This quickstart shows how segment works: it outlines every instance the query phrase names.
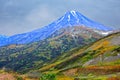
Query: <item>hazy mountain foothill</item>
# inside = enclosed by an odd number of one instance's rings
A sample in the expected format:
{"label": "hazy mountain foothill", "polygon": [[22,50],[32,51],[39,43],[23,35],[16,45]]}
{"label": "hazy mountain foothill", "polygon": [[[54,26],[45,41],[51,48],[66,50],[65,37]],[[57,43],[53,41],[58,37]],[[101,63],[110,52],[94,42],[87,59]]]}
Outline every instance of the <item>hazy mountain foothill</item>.
{"label": "hazy mountain foothill", "polygon": [[103,25],[95,21],[91,20],[80,13],[76,11],[71,11],[67,12],[57,20],[46,26],[26,33],[18,34],[11,36],[0,35],[0,80],[120,80],[120,31]]}

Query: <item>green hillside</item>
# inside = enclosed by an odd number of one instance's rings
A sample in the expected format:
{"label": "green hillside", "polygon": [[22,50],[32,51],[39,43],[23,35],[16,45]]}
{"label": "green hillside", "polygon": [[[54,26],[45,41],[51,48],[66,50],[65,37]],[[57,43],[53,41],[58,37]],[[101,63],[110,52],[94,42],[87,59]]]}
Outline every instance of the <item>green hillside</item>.
{"label": "green hillside", "polygon": [[[64,54],[60,56],[55,60],[39,69],[41,72],[50,73],[52,72],[57,73],[61,73],[68,76],[73,76],[73,77],[77,76],[77,77],[81,75],[87,75],[88,77],[88,74],[98,75],[107,75],[111,74],[113,76],[112,74],[114,74],[114,75],[120,72],[120,31],[119,33],[115,33],[105,37],[89,45],[82,48],[78,48],[71,50],[71,51]],[[102,76],[104,77],[106,76]]]}

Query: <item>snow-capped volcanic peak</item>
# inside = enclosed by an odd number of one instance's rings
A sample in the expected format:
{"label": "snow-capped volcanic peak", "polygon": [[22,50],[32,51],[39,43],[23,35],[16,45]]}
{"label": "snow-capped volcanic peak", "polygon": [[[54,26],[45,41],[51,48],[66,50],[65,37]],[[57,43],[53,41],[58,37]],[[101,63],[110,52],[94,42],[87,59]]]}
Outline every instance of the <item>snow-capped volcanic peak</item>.
{"label": "snow-capped volcanic peak", "polygon": [[103,35],[104,33],[104,35],[109,34],[108,32],[112,30],[112,29],[96,22],[89,19],[80,13],[76,11],[72,11],[74,10],[70,11],[69,11],[65,13],[66,14],[62,16],[62,17],[48,25],[33,31],[21,34],[17,34],[3,39],[4,38],[1,38],[5,36],[0,36],[1,40],[0,38],[0,46],[2,46],[12,44],[26,44],[32,42],[43,40],[47,38],[53,34],[57,31],[61,30],[62,28],[66,29],[65,28],[67,29],[68,27],[72,28],[72,27],[74,28],[76,26],[80,26],[78,27],[84,26],[86,28],[94,29],[91,31],[95,31],[94,30]]}
{"label": "snow-capped volcanic peak", "polygon": [[73,22],[79,21],[79,19],[77,13],[78,12],[76,12],[72,10],[72,11],[67,12],[64,16],[66,17],[68,22],[71,21],[75,21]]}
{"label": "snow-capped volcanic peak", "polygon": [[70,11],[70,13],[73,13],[71,14],[76,15],[76,13],[74,10]]}
{"label": "snow-capped volcanic peak", "polygon": [[[65,22],[64,23],[66,22],[66,25],[61,25],[64,26],[81,26],[81,25],[91,28],[104,31],[111,31],[112,29],[113,28],[107,27],[105,26],[96,22],[91,20],[80,13],[76,11],[72,11],[74,10],[66,12],[66,14],[64,16],[59,19],[58,18],[58,23],[61,22]],[[61,23],[61,24],[62,24],[63,23]]]}
{"label": "snow-capped volcanic peak", "polygon": [[77,18],[78,17],[76,12],[72,10],[72,11],[69,12],[73,15],[73,16]]}

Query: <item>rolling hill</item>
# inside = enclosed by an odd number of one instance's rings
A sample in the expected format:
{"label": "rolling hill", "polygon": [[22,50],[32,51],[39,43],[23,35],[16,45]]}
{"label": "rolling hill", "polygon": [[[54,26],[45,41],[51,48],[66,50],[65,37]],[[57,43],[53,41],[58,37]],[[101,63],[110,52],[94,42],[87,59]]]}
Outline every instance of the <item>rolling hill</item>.
{"label": "rolling hill", "polygon": [[[97,41],[93,43],[88,45],[89,46],[85,46],[82,48],[77,48],[64,54],[60,56],[56,59],[54,60],[50,63],[46,65],[41,68],[40,69],[41,72],[46,72],[47,70],[47,72],[51,71],[62,72],[66,71],[66,75],[67,73],[67,71],[78,68],[83,68],[83,72],[85,72],[84,69],[85,67],[92,66],[100,66],[102,67],[101,72],[103,68],[104,71],[104,67],[105,65],[108,69],[112,66],[115,70],[115,68],[113,67],[118,66],[117,70],[110,71],[113,73],[119,72],[120,70],[120,32],[117,33],[115,33],[98,40],[99,41]],[[73,73],[71,71],[71,74],[75,74],[75,73],[77,74],[79,72],[80,73],[82,71],[78,71],[78,72]],[[88,73],[91,73],[89,70]],[[94,69],[93,70],[95,73]],[[111,70],[107,71],[108,72]]]}

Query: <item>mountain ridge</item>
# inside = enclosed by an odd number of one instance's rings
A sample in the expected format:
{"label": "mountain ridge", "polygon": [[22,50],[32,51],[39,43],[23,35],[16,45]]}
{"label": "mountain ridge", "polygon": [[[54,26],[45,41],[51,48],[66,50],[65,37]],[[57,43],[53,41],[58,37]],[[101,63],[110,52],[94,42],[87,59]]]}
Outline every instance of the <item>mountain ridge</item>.
{"label": "mountain ridge", "polygon": [[0,42],[1,43],[0,46],[3,46],[13,44],[26,44],[28,43],[37,41],[46,39],[47,38],[51,35],[56,31],[62,28],[70,27],[79,26],[85,26],[86,28],[90,28],[102,35],[107,35],[112,32],[109,32],[113,30],[114,29],[105,26],[89,19],[84,16],[80,13],[76,11],[70,11],[66,12],[64,16],[63,16],[57,20],[53,22],[47,26],[45,26],[41,28],[34,30],[33,31],[21,34],[17,34],[9,37],[7,38],[6,39],[3,43],[1,39]]}

